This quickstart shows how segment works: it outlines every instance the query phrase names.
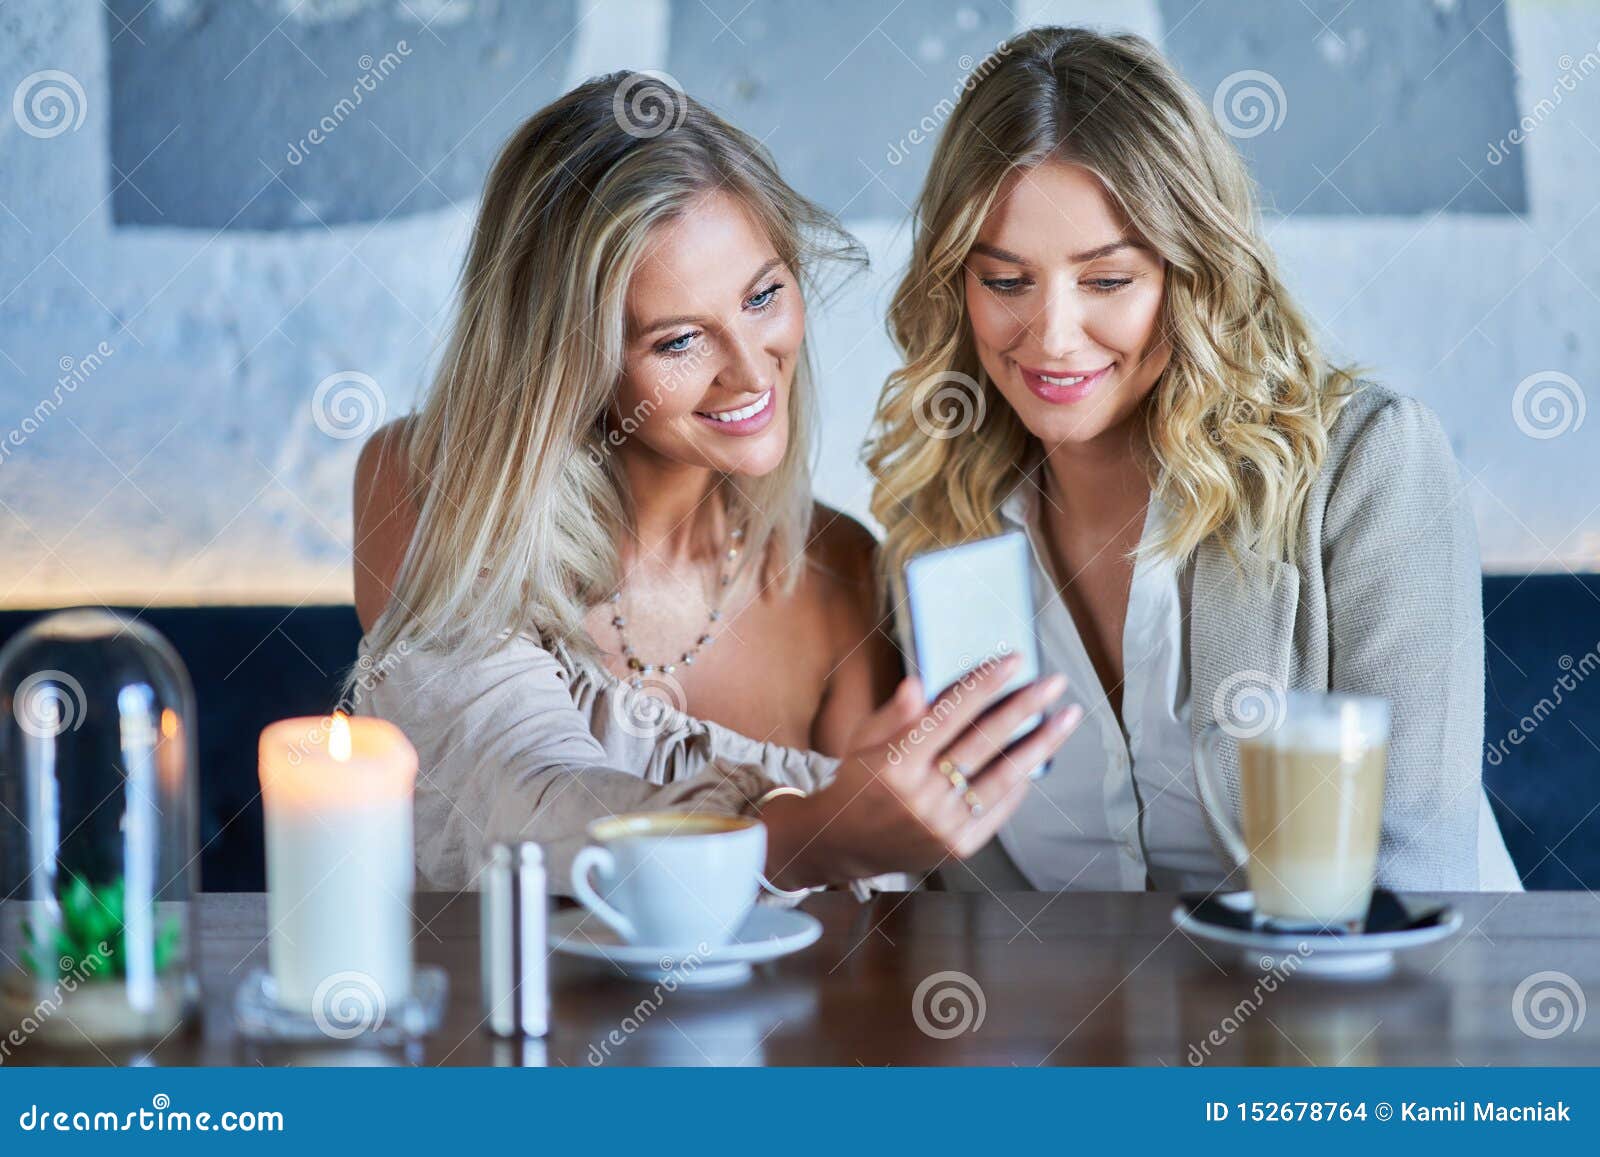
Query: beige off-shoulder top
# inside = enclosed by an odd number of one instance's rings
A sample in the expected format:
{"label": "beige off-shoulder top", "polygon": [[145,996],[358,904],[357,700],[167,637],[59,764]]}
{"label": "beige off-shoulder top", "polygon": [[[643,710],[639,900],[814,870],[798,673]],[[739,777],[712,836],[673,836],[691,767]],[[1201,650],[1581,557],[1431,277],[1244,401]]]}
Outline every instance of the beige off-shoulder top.
{"label": "beige off-shoulder top", "polygon": [[[358,649],[362,688],[353,712],[389,719],[408,736],[420,756],[415,807],[415,861],[422,889],[473,888],[487,839],[532,839],[543,845],[550,890],[569,895],[571,860],[586,841],[586,824],[613,813],[663,809],[738,814],[751,812],[761,795],[778,784],[813,792],[830,782],[838,761],[815,752],[758,741],[716,723],[691,716],[654,695],[633,688],[558,640],[538,639],[526,633],[510,638],[492,656],[469,664],[416,644],[398,646],[385,656],[374,655],[364,636]],[[858,898],[909,886],[903,876],[883,876],[850,884]]]}

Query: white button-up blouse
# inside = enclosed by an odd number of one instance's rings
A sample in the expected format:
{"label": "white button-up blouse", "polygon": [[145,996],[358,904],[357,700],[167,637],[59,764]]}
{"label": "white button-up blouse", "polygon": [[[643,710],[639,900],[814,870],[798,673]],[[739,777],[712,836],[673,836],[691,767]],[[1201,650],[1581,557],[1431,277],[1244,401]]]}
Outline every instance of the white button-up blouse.
{"label": "white button-up blouse", "polygon": [[[1053,575],[1038,532],[1038,488],[1025,482],[1002,504],[1001,515],[1008,528],[1024,529],[1032,545],[1034,591],[1042,670],[1065,673],[1070,683],[1065,698],[1082,704],[1086,718],[1054,757],[1050,771],[1032,784],[1029,798],[999,832],[1000,842],[1022,873],[1039,889],[1164,890],[1210,890],[1225,876],[1211,844],[1195,788],[1190,733],[1187,619],[1193,568],[1173,560],[1140,560],[1134,568],[1123,635],[1122,719],[1112,708]],[[1148,507],[1141,544],[1156,537],[1169,513],[1154,495]]]}

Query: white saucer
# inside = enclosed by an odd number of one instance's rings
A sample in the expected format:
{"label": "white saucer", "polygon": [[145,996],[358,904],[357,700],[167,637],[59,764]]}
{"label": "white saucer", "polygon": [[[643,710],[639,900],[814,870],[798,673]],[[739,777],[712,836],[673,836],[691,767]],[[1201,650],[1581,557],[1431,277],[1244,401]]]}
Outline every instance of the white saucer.
{"label": "white saucer", "polygon": [[[1341,933],[1250,930],[1231,927],[1197,917],[1181,903],[1173,909],[1172,920],[1179,929],[1195,937],[1238,948],[1244,965],[1266,972],[1282,968],[1285,974],[1354,978],[1386,975],[1393,969],[1395,952],[1430,944],[1451,936],[1461,927],[1460,911],[1445,905],[1436,922],[1420,927],[1377,932]],[[1215,895],[1215,902],[1243,914],[1253,909],[1253,895],[1248,891]]]}
{"label": "white saucer", "polygon": [[551,948],[575,956],[610,961],[632,978],[653,982],[675,981],[678,985],[692,986],[732,984],[749,978],[752,964],[776,959],[808,946],[819,938],[822,926],[817,919],[799,910],[757,905],[729,943],[703,953],[680,949],[664,949],[624,943],[615,931],[582,907],[553,914],[548,927]]}

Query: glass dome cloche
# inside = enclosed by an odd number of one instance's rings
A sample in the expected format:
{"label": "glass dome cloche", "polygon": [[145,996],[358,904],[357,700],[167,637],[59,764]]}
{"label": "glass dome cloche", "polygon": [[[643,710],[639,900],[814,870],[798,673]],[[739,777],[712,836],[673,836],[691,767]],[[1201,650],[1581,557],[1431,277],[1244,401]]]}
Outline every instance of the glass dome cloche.
{"label": "glass dome cloche", "polygon": [[132,1042],[163,1038],[185,1022],[199,997],[191,957],[191,908],[197,882],[195,705],[191,681],[181,659],[160,632],[137,620],[104,609],[84,608],[46,614],[0,649],[0,1031],[55,1045]]}

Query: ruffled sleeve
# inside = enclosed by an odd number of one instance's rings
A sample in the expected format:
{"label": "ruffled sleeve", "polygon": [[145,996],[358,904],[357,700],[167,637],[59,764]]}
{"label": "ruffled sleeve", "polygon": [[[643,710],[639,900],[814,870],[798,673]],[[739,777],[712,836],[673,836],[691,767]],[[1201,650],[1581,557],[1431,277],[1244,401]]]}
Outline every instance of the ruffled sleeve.
{"label": "ruffled sleeve", "polygon": [[829,782],[837,762],[819,754],[761,742],[688,715],[663,699],[625,686],[577,659],[559,642],[548,649],[527,635],[517,635],[487,658],[472,661],[412,645],[379,658],[361,641],[359,665],[369,674],[355,712],[388,718],[407,734],[420,755],[415,812],[416,865],[424,888],[472,888],[488,840],[529,838],[543,845],[550,890],[569,895],[571,860],[586,841],[585,828],[592,820],[620,812],[663,809],[738,814],[750,812],[761,795],[780,783],[812,792]]}

